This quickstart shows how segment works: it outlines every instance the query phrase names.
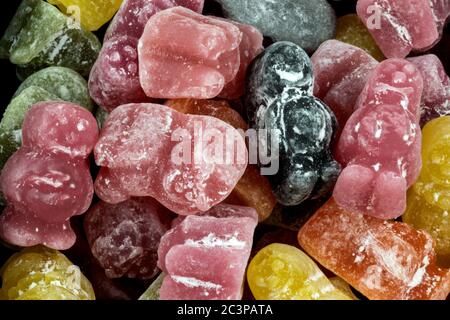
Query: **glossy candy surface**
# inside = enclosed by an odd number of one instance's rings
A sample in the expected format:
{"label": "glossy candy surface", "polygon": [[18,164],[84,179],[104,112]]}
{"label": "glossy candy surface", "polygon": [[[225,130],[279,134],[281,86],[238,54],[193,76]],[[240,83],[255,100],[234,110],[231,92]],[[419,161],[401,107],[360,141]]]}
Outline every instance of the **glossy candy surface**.
{"label": "glossy candy surface", "polygon": [[423,144],[422,151],[423,167],[420,176],[418,180],[409,191],[408,198],[408,206],[403,221],[418,229],[424,230],[430,233],[436,242],[436,251],[438,256],[439,262],[446,266],[450,266],[450,217],[448,212],[450,211],[450,173],[449,169],[450,157],[450,117],[446,116],[434,120],[428,123],[423,130]]}
{"label": "glossy candy surface", "polygon": [[61,253],[57,251],[42,247],[35,247],[26,249],[13,255],[5,264],[1,270],[2,286],[0,290],[0,299],[11,300],[95,300],[94,291],[88,279],[81,273],[80,269],[71,262]]}
{"label": "glossy candy surface", "polygon": [[37,244],[42,244],[55,249],[68,249],[75,243],[75,234],[70,225],[70,217],[84,213],[90,206],[93,195],[93,184],[87,159],[93,149],[98,137],[98,129],[95,119],[92,114],[80,106],[65,102],[42,102],[34,105],[26,115],[22,130],[22,146],[7,162],[2,171],[0,179],[1,188],[7,201],[7,206],[0,217],[0,236],[9,243],[20,246],[33,246]]}
{"label": "glossy candy surface", "polygon": [[445,299],[450,291],[450,270],[439,268],[436,264],[436,258],[433,239],[426,232],[416,230],[404,223],[389,221],[385,221],[366,215],[347,211],[337,205],[335,201],[331,200],[315,213],[315,214],[299,232],[299,243],[306,252],[323,266],[345,280],[357,290],[370,299],[411,300]]}
{"label": "glossy candy surface", "polygon": [[279,170],[272,172],[273,167],[268,169],[272,175],[268,176],[277,199],[282,204],[291,206],[299,204],[309,198],[315,198],[323,196],[330,192],[340,171],[340,165],[331,157],[330,146],[337,127],[336,118],[326,105],[319,100],[312,96],[313,86],[313,73],[311,63],[306,53],[298,46],[289,42],[278,42],[269,47],[255,59],[251,67],[247,83],[248,88],[245,98],[245,102],[251,127],[258,130],[267,130],[264,138],[264,131],[258,136],[260,145],[267,146],[268,154],[276,157],[279,162]]}
{"label": "glossy candy surface", "polygon": [[253,258],[249,265],[247,273],[247,278],[253,295],[259,300],[351,300],[348,296],[334,286],[326,277],[315,263],[305,254],[300,250],[292,246],[281,244],[272,244],[259,251],[257,255]]}

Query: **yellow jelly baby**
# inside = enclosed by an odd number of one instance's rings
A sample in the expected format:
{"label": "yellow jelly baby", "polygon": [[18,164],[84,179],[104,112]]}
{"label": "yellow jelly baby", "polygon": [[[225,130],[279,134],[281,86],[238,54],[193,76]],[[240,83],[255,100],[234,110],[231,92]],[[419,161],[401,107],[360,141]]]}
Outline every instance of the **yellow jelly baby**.
{"label": "yellow jelly baby", "polygon": [[67,15],[71,16],[80,22],[83,28],[89,31],[93,31],[97,30],[111,19],[118,10],[123,0],[48,0],[49,3],[56,5]]}
{"label": "yellow jelly baby", "polygon": [[13,255],[6,263],[0,271],[2,282],[2,287],[0,290],[0,300],[95,300],[94,292],[90,283],[80,271],[78,267],[74,265],[60,252],[40,246],[29,248]]}
{"label": "yellow jelly baby", "polygon": [[424,230],[431,234],[436,242],[436,250],[439,264],[446,267],[450,267],[450,159],[450,116],[444,116],[428,123],[423,130],[422,157],[423,165],[421,173],[418,180],[409,191],[408,196],[408,204],[406,212],[403,217],[403,221],[410,224],[416,228]]}
{"label": "yellow jelly baby", "polygon": [[247,278],[249,285],[254,297],[258,300],[352,300],[352,298],[335,287],[327,277],[322,272],[312,259],[300,250],[292,246],[281,244],[272,244],[259,251],[249,264],[247,274]]}

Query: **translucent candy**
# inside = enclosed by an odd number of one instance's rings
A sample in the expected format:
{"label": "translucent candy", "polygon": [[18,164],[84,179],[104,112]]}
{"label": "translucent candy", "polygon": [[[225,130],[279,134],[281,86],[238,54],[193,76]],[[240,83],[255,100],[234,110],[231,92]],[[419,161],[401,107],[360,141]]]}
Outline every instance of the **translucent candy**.
{"label": "translucent candy", "polygon": [[330,40],[323,43],[314,54],[311,58],[315,77],[314,88],[314,95],[325,102],[333,111],[338,121],[340,131],[342,131],[348,119],[356,108],[356,102],[366,83],[370,73],[378,64],[376,60],[360,48],[335,40]]}
{"label": "translucent candy", "polygon": [[107,276],[111,278],[127,277],[143,279],[151,279],[158,273],[157,262],[157,251],[160,239],[169,228],[170,223],[168,211],[152,198],[133,198],[119,204],[113,205],[101,202],[90,208],[86,215],[84,222],[84,228],[92,253],[99,263],[105,270]]}
{"label": "translucent candy", "polygon": [[204,5],[204,0],[124,0],[118,12],[109,26],[104,39],[105,42],[116,36],[129,36],[137,39],[141,37],[146,24],[151,17],[158,12],[172,7],[181,6],[196,12],[201,13]]}
{"label": "translucent candy", "polygon": [[421,167],[420,151],[421,147],[421,134],[419,122],[420,102],[423,86],[423,81],[419,72],[414,65],[403,59],[388,59],[379,64],[372,73],[360,97],[355,111],[347,122],[339,141],[336,151],[337,158],[345,167],[338,179],[333,194],[334,200],[346,210],[372,215],[382,219],[396,218],[403,214],[406,207],[406,189],[413,184],[418,177]]}
{"label": "translucent candy", "polygon": [[119,11],[110,25],[106,33],[103,47],[89,77],[89,87],[90,93],[94,100],[103,108],[110,111],[123,104],[135,102],[150,102],[142,89],[139,78],[138,56],[137,49],[138,41],[144,30],[145,25],[152,15],[162,10],[178,5],[183,5],[196,11],[201,12],[203,5],[203,0],[173,0],[169,1],[165,0],[125,0],[122,5]]}
{"label": "translucent candy", "polygon": [[175,222],[173,228],[162,238],[158,253],[160,267],[166,275],[159,293],[161,300],[239,300],[242,296],[242,287],[252,244],[254,230],[257,224],[258,217],[256,211],[251,208],[220,204],[202,215],[184,217]]}
{"label": "translucent candy", "polygon": [[[181,7],[177,7],[162,11],[151,17],[147,24],[138,46],[139,57],[140,81],[143,89],[147,96],[154,98],[187,98],[206,99],[213,98],[219,95],[226,84],[234,80],[240,68],[240,46],[243,35],[239,28],[225,20],[212,17],[206,17]],[[163,68],[166,72],[160,72]]]}
{"label": "translucent candy", "polygon": [[[254,165],[249,165],[244,174],[237,184],[234,189],[225,201],[226,203],[251,207],[257,210],[260,222],[265,220],[272,212],[276,204],[276,201],[269,183],[267,177],[261,175],[259,168]],[[248,125],[237,112],[231,108],[226,101],[210,100],[203,100],[181,99],[179,100],[169,100],[165,104],[180,112],[189,114],[206,115],[214,117],[226,122],[237,129],[246,130]]]}
{"label": "translucent candy", "polygon": [[230,19],[243,23],[255,26],[266,36],[271,38],[275,41],[290,41],[297,44],[309,52],[313,52],[322,42],[332,38],[335,32],[336,20],[335,14],[331,6],[325,0],[286,0],[282,1],[264,0],[217,0],[222,6],[225,16]]}
{"label": "translucent candy", "polygon": [[249,265],[247,273],[247,277],[252,293],[257,300],[351,300],[348,296],[333,286],[312,259],[310,258],[300,250],[292,246],[281,244],[272,244],[259,251],[257,255],[253,258]]}
{"label": "translucent candy", "polygon": [[9,105],[6,108],[2,119],[0,123],[0,168],[2,168],[10,156],[12,156],[20,147],[22,143],[22,135],[21,130],[23,121],[27,112],[31,106],[38,102],[47,101],[55,101],[60,100],[58,97],[39,87],[35,86],[29,86],[22,91],[17,97],[13,98]]}
{"label": "translucent candy", "polygon": [[[278,201],[284,205],[292,206],[297,205],[310,198],[315,198],[327,195],[331,190],[340,171],[340,166],[331,156],[330,146],[336,127],[336,118],[326,105],[312,96],[313,86],[313,75],[311,63],[306,53],[298,46],[289,42],[278,42],[269,47],[254,60],[249,72],[245,102],[250,123],[253,128],[259,130],[267,130],[267,137],[259,133],[259,142],[261,146],[267,145],[268,154],[279,152],[279,169],[275,174],[268,177]],[[279,150],[275,149],[279,144]],[[275,146],[274,151],[270,149]]]}
{"label": "translucent candy", "polygon": [[87,159],[95,145],[98,135],[98,131],[95,119],[90,112],[79,106],[65,102],[41,102],[34,105],[27,114],[23,123],[22,136],[23,143],[21,148],[10,158],[3,169],[0,180],[2,190],[7,201],[7,206],[0,218],[0,236],[9,243],[20,246],[32,246],[38,244],[42,244],[55,249],[68,249],[75,243],[75,235],[70,225],[70,217],[84,213],[90,206],[93,194],[93,185]]}
{"label": "translucent candy", "polygon": [[6,263],[1,270],[2,286],[0,290],[0,299],[13,300],[95,300],[94,291],[89,281],[80,271],[80,269],[71,262],[60,252],[42,247],[35,247],[22,250],[20,253],[14,254]]}
{"label": "translucent candy", "polygon": [[36,1],[24,0],[17,12],[1,41],[3,55],[9,57],[12,63],[19,65],[18,74],[23,78],[40,69],[50,66],[63,66],[72,68],[84,75],[88,74],[99,52],[101,45],[95,35],[82,29],[74,20],[66,16],[53,6],[43,1]]}
{"label": "translucent candy", "polygon": [[120,7],[122,0],[48,0],[49,3],[56,5],[66,14],[69,15],[74,16],[86,30],[93,31],[97,30],[111,19]]}
{"label": "translucent candy", "polygon": [[[153,104],[128,104],[115,109],[109,116],[102,131],[100,139],[95,148],[96,163],[102,167],[95,183],[96,194],[104,201],[110,203],[118,203],[134,196],[150,196],[155,198],[166,207],[177,214],[187,215],[202,212],[223,201],[232,191],[246,169],[247,163],[247,152],[244,139],[233,127],[216,118],[204,116],[185,115],[165,106]],[[213,150],[224,150],[217,153]]]}
{"label": "translucent candy", "polygon": [[423,130],[423,144],[422,153],[423,167],[420,176],[418,180],[409,191],[408,200],[408,206],[402,221],[410,224],[414,227],[429,232],[436,242],[436,250],[439,262],[446,266],[450,266],[450,176],[449,164],[450,156],[450,117],[446,116],[434,120],[428,123]]}
{"label": "translucent candy", "polygon": [[336,39],[345,43],[350,44],[357,47],[362,49],[368,53],[374,58],[379,61],[386,59],[383,54],[377,45],[367,28],[356,14],[350,14],[341,17],[337,19],[336,34]]}
{"label": "translucent candy", "polygon": [[389,58],[404,58],[413,50],[424,50],[432,46],[439,38],[439,33],[430,0],[359,0],[357,4],[357,11],[359,16],[367,27],[385,56]]}
{"label": "translucent candy", "polygon": [[421,73],[424,80],[424,89],[422,97],[421,110],[421,124],[422,126],[432,120],[441,116],[450,114],[450,80],[441,62],[437,56],[431,54],[417,57],[409,58],[407,59],[416,66]]}
{"label": "translucent candy", "polygon": [[313,258],[326,268],[339,276],[368,298],[376,300],[414,300],[445,299],[450,291],[450,270],[437,267],[433,240],[426,232],[416,230],[404,223],[392,221],[385,221],[366,215],[347,211],[338,206],[335,201],[331,200],[317,212],[300,231],[299,236],[300,245]]}

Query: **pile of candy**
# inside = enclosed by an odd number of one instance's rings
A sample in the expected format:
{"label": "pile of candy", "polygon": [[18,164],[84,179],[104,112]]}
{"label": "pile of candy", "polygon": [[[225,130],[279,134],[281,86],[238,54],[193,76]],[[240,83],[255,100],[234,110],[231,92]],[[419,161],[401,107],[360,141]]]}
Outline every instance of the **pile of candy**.
{"label": "pile of candy", "polygon": [[446,21],[450,13],[449,0],[361,0],[357,1],[291,0],[22,0],[0,42],[0,57],[14,64],[21,84],[7,106],[0,123],[0,180],[2,212],[0,216],[0,299],[46,299],[69,300],[116,299],[167,300],[215,299],[346,300],[369,299],[448,299],[450,287],[450,79],[447,75],[449,43]]}

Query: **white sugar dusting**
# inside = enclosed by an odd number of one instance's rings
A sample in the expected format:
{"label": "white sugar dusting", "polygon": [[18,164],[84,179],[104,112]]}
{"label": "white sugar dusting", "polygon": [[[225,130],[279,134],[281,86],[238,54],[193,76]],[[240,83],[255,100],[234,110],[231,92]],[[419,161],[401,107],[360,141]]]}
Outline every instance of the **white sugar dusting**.
{"label": "white sugar dusting", "polygon": [[176,282],[184,285],[191,288],[199,288],[197,287],[208,289],[218,290],[223,289],[221,285],[206,281],[204,281],[194,278],[190,277],[176,276],[171,276],[172,279]]}

